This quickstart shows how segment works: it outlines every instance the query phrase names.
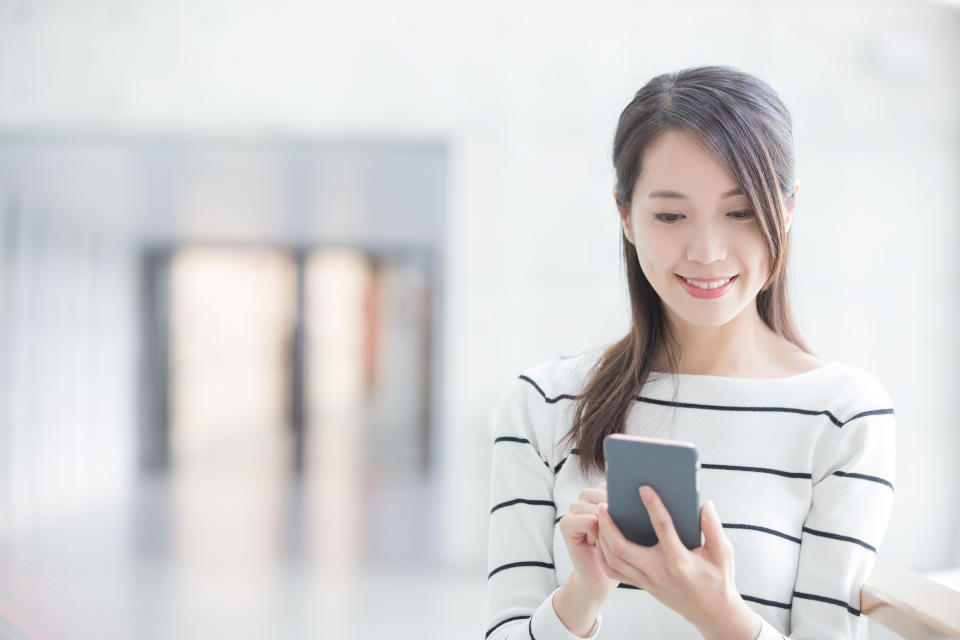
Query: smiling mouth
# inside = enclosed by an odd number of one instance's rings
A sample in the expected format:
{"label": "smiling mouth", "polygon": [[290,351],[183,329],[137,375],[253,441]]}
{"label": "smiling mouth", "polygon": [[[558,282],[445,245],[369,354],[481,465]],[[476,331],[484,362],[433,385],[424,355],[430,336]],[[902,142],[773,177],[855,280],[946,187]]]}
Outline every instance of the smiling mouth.
{"label": "smiling mouth", "polygon": [[676,276],[684,281],[691,286],[693,286],[703,290],[710,290],[722,288],[737,278],[740,274],[725,278],[718,278],[706,280],[688,278],[679,274],[675,274]]}
{"label": "smiling mouth", "polygon": [[719,282],[723,282],[727,280],[731,279],[737,275],[726,277],[710,278],[709,279],[684,276],[680,274],[676,274],[685,279],[708,283]]}

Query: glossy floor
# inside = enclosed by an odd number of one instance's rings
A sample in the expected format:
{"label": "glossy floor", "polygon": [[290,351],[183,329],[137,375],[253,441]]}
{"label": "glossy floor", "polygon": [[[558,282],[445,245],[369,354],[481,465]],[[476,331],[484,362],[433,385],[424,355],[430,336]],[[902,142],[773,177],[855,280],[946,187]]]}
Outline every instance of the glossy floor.
{"label": "glossy floor", "polygon": [[336,471],[309,473],[294,481],[284,447],[250,442],[178,465],[169,474],[143,478],[125,501],[83,509],[0,541],[0,638],[322,638],[336,639],[480,637],[484,627],[485,566],[464,572],[445,569],[437,560],[431,488],[415,476],[358,471],[355,478]]}
{"label": "glossy floor", "polygon": [[[360,449],[331,438],[324,439],[325,460],[318,452],[299,481],[291,471],[288,447],[271,440],[249,439],[180,461],[168,474],[142,477],[127,500],[80,509],[0,541],[0,638],[57,639],[307,639],[341,640],[482,638],[485,631],[486,566],[454,572],[438,560],[437,520],[432,488],[420,477],[361,461]],[[868,638],[884,640],[898,637],[870,621]]]}

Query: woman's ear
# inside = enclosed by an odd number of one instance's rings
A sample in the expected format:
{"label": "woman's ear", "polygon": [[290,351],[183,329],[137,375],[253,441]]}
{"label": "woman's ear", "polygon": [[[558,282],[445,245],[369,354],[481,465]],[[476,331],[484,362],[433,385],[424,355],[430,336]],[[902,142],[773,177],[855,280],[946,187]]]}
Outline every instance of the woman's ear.
{"label": "woman's ear", "polygon": [[789,232],[793,213],[796,206],[797,197],[799,190],[799,179],[795,186],[794,193],[789,204],[787,205],[785,215],[785,233]]}
{"label": "woman's ear", "polygon": [[613,190],[613,195],[620,217],[624,235],[631,244],[635,244],[633,235],[632,222],[630,216],[630,211],[628,207],[621,206],[617,198],[617,191],[615,187]]}

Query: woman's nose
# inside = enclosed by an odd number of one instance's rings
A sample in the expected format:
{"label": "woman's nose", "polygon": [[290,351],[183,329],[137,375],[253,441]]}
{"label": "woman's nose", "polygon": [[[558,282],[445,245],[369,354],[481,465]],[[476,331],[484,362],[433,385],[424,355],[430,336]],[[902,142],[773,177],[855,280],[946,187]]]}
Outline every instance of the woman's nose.
{"label": "woman's nose", "polygon": [[727,241],[722,232],[711,225],[702,225],[693,229],[687,245],[687,260],[707,264],[726,258]]}

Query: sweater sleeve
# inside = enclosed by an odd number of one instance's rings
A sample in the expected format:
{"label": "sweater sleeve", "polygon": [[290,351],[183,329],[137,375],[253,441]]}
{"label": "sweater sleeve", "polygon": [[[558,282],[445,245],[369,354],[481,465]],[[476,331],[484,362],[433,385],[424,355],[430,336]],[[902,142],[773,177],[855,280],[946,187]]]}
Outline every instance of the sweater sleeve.
{"label": "sweater sleeve", "polygon": [[[858,411],[844,421],[831,427],[813,469],[811,505],[802,530],[798,569],[792,601],[790,640],[851,640],[865,636],[866,619],[860,612],[860,590],[872,572],[878,550],[886,532],[894,501],[895,459],[895,416],[889,397],[885,397],[871,409]],[[784,636],[765,619],[757,640],[780,640]]]}
{"label": "sweater sleeve", "polygon": [[[487,619],[486,640],[579,640],[579,636],[567,629],[557,615],[552,603],[554,594],[560,589],[555,571],[552,553],[556,511],[553,495],[555,472],[541,452],[549,450],[549,444],[539,439],[533,418],[538,411],[544,411],[542,396],[530,382],[517,378],[496,407],[490,426],[492,443],[488,556]],[[601,618],[599,614],[588,637],[595,639],[600,630]]]}

